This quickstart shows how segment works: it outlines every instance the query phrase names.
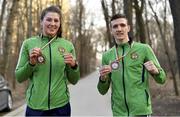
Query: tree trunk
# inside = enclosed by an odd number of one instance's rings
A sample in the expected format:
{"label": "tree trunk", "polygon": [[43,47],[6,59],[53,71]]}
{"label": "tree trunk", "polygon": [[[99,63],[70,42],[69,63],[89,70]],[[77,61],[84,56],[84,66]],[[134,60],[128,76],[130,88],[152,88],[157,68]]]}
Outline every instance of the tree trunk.
{"label": "tree trunk", "polygon": [[4,61],[3,66],[3,72],[4,76],[6,76],[5,71],[7,62],[8,52],[10,45],[8,45],[9,39],[8,41],[7,35],[8,37],[7,28],[11,28],[12,27],[8,27],[9,23],[8,20],[9,22],[10,18],[12,11],[11,13],[12,9],[13,5],[14,5],[14,1],[13,0],[11,1],[7,1],[5,8],[5,11],[7,11],[7,14],[4,15],[7,15],[3,17],[4,22],[3,25],[4,27],[1,31],[2,37],[1,37],[3,41],[3,57]]}
{"label": "tree trunk", "polygon": [[27,37],[30,37],[32,34],[32,0],[29,0],[26,2],[27,6],[26,4],[27,8],[26,10],[27,14]]}
{"label": "tree trunk", "polygon": [[3,0],[1,11],[0,18],[0,31],[1,31],[3,19],[4,14],[5,10],[6,2],[7,4],[6,0]]}
{"label": "tree trunk", "polygon": [[154,13],[154,17],[157,23],[160,33],[164,48],[165,52],[167,56],[170,69],[171,72],[173,77],[173,82],[176,96],[179,96],[178,86],[177,85],[175,71],[173,68],[174,68],[173,65],[173,61],[172,63],[170,52],[168,46],[166,42],[166,36],[165,35],[166,31],[165,33],[166,29],[166,18],[164,18],[164,35],[163,32],[162,28],[163,30],[163,28],[160,23],[157,15],[156,14],[156,13],[153,9],[151,3],[148,1],[149,4],[151,9],[152,9],[153,13]]}
{"label": "tree trunk", "polygon": [[138,0],[134,0],[134,6],[136,14],[136,20],[138,28],[138,29],[136,33],[138,33],[139,37],[141,43],[146,43],[146,32],[144,22],[143,16],[142,15],[145,2],[144,0],[141,1],[141,6],[139,6],[139,1]]}
{"label": "tree trunk", "polygon": [[174,27],[174,32],[175,46],[177,54],[178,65],[179,71],[179,78],[180,76],[180,12],[179,14],[180,8],[180,0],[169,0],[171,11],[173,19]]}
{"label": "tree trunk", "polygon": [[14,61],[15,63],[14,59],[15,55],[14,57],[15,53],[13,51],[13,42],[14,44],[12,36],[13,34],[13,26],[16,14],[18,13],[16,12],[18,7],[17,8],[18,2],[18,0],[13,0],[9,9],[10,10],[9,15],[9,19],[8,17],[7,22],[6,35],[7,33],[6,42],[6,52],[5,61],[6,59],[5,66],[5,76],[10,83],[12,85],[15,79],[14,78],[14,73],[15,65]]}
{"label": "tree trunk", "polygon": [[112,0],[111,6],[112,10],[112,14],[113,16],[116,12],[115,4],[115,0]]}
{"label": "tree trunk", "polygon": [[1,33],[0,38],[0,74],[4,74],[4,56],[3,58],[4,54],[4,49],[3,51],[4,43],[4,38],[2,36],[2,29],[1,31],[3,19],[4,18],[4,14],[6,7],[5,7],[7,2],[5,1],[7,0],[3,0],[1,11],[0,20],[0,35]]}
{"label": "tree trunk", "polygon": [[86,48],[84,48],[85,42],[84,44],[85,39],[82,32],[83,20],[82,21],[83,17],[83,13],[84,9],[83,2],[82,0],[77,0],[77,4],[78,14],[78,20],[77,18],[78,22],[78,25],[79,23],[78,28],[78,35],[79,33],[78,38],[80,43],[80,47],[79,50],[80,48],[79,60],[80,64],[79,62],[80,68],[80,72],[82,77],[85,73],[85,62],[84,57],[85,59],[85,53],[84,49]]}
{"label": "tree trunk", "polygon": [[[107,34],[107,37],[109,44],[110,49],[114,44],[114,40],[111,35],[109,27],[109,22],[110,24],[109,19],[109,14],[108,7],[106,1],[107,0],[101,0],[101,4],[104,16],[105,22],[106,22],[106,26],[107,32],[106,30]],[[113,8],[112,7],[112,9],[113,9]]]}
{"label": "tree trunk", "polygon": [[150,30],[148,20],[148,15],[147,4],[145,2],[145,17],[146,19],[145,20],[146,24],[145,22],[145,27],[147,32],[147,36],[148,42],[147,43],[151,46],[152,46],[152,42],[150,36]]}
{"label": "tree trunk", "polygon": [[[133,15],[132,12],[132,0],[124,0],[124,12],[127,17],[129,22],[128,22],[131,28],[133,27],[132,16]],[[129,33],[129,36],[133,38],[133,30],[131,29]]]}
{"label": "tree trunk", "polygon": [[[31,36],[32,34],[32,20],[35,20],[33,19],[32,18],[32,0],[26,0],[24,4],[25,6],[25,16],[26,20],[27,20],[25,25],[27,25],[26,28],[26,37],[24,38],[27,38]],[[39,21],[39,16],[38,19]]]}

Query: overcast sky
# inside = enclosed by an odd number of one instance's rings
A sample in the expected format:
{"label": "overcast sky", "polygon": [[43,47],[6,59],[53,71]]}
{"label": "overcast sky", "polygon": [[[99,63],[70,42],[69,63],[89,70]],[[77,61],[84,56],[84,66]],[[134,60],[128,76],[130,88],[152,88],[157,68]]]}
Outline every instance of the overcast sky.
{"label": "overcast sky", "polygon": [[[94,25],[98,27],[101,26],[105,26],[104,16],[103,15],[102,11],[101,4],[100,0],[83,0],[83,3],[86,8],[86,13],[90,14],[89,15],[88,18],[89,20],[93,19],[94,23]],[[76,0],[70,0],[71,4],[71,5],[75,5]]]}

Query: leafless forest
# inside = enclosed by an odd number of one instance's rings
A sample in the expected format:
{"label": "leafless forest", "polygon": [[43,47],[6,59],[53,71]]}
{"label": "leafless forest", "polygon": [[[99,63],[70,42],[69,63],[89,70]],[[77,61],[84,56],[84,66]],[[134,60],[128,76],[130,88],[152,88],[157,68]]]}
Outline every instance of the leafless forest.
{"label": "leafless forest", "polygon": [[[0,72],[6,79],[9,83],[10,87],[15,91],[20,90],[19,88],[26,87],[27,83],[22,84],[18,84],[14,76],[14,71],[16,66],[20,48],[23,41],[29,37],[37,35],[41,33],[40,26],[40,20],[39,16],[43,8],[50,5],[60,5],[63,15],[63,37],[73,42],[75,46],[78,60],[79,61],[81,76],[84,76],[93,71],[97,69],[95,68],[100,64],[96,56],[106,50],[114,44],[109,28],[109,20],[112,15],[116,13],[125,13],[128,17],[130,22],[131,28],[130,36],[135,40],[144,43],[148,43],[152,47],[160,62],[162,67],[164,68],[166,72],[168,77],[168,81],[172,81],[171,87],[173,91],[170,95],[179,97],[180,89],[180,79],[179,75],[180,65],[180,18],[180,0],[98,0],[101,7],[104,25],[105,26],[96,26],[93,19],[95,19],[96,15],[93,15],[87,8],[87,3],[89,2],[84,2],[84,0],[52,0],[0,0]],[[74,1],[75,3],[73,6],[70,1]],[[24,94],[24,90],[19,92]],[[102,49],[98,49],[99,46]]]}

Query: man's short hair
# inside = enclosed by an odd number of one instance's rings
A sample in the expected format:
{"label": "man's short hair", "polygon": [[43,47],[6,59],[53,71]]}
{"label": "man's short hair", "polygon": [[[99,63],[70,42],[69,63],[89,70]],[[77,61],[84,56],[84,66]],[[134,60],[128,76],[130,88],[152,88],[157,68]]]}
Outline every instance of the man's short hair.
{"label": "man's short hair", "polygon": [[125,14],[116,14],[112,16],[110,20],[111,21],[115,20],[119,18],[125,18],[127,21],[128,24],[128,20]]}

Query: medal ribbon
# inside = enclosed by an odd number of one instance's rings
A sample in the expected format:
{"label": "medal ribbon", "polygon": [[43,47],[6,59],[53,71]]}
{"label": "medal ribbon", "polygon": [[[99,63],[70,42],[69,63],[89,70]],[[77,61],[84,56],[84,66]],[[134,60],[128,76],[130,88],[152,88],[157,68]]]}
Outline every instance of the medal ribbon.
{"label": "medal ribbon", "polygon": [[[39,57],[37,58],[39,63],[43,63],[45,60],[45,59],[42,54],[41,52],[41,55],[37,56]],[[43,46],[41,47],[41,51],[42,50],[46,47],[55,39],[56,39],[57,36],[54,36],[50,41]]]}
{"label": "medal ribbon", "polygon": [[49,42],[42,47],[41,46],[41,50],[42,50],[47,46],[55,39],[56,39],[57,36],[54,36]]}
{"label": "medal ribbon", "polygon": [[[118,51],[116,46],[115,52],[116,56],[116,60],[114,60],[120,62],[121,58],[122,59],[129,53],[131,49],[126,53],[122,56],[118,56]],[[129,47],[132,48],[134,43],[132,41],[132,45]]]}

